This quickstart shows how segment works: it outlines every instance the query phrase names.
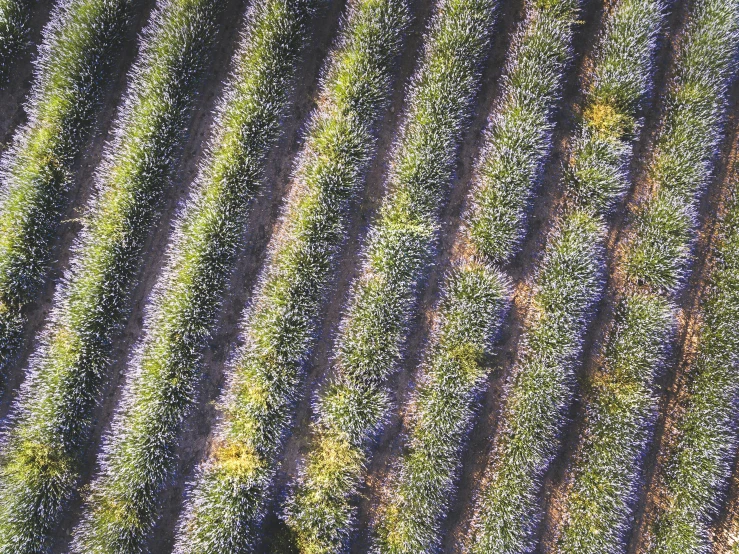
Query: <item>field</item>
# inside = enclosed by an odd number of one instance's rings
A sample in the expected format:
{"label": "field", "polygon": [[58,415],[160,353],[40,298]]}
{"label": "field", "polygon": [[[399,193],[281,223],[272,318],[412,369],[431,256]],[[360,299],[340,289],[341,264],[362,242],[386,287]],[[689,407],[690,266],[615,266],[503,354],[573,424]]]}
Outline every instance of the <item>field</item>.
{"label": "field", "polygon": [[739,0],[38,0],[0,0],[0,554],[276,553],[325,554],[739,554],[739,281]]}

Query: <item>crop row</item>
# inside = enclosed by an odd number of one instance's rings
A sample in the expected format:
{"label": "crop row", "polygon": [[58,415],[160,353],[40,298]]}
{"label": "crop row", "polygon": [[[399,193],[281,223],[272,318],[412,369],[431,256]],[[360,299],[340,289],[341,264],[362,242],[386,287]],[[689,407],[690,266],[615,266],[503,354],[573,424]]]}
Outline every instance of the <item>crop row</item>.
{"label": "crop row", "polygon": [[685,395],[675,426],[675,434],[662,449],[663,464],[655,482],[664,499],[646,536],[652,552],[657,553],[678,552],[701,553],[709,550],[709,526],[727,487],[733,458],[736,451],[736,401],[739,394],[739,381],[736,374],[739,337],[736,330],[739,322],[739,262],[737,255],[739,242],[739,207],[736,196],[736,180],[728,193],[727,212],[719,221],[718,239],[713,249],[711,273],[699,310],[694,316],[699,326],[695,356],[690,360]]}
{"label": "crop row", "polygon": [[[14,424],[4,442],[0,467],[0,552],[40,552],[76,488],[92,422],[92,412],[105,381],[112,339],[125,317],[127,300],[138,268],[141,249],[150,230],[171,171],[177,147],[181,143],[205,49],[213,33],[215,13],[209,0],[173,0],[160,4],[145,32],[140,57],[131,71],[131,83],[115,126],[115,134],[96,177],[96,191],[82,230],[74,245],[71,264],[56,296],[51,317],[29,370],[29,377],[14,408]],[[85,29],[103,25],[117,13],[108,6],[82,6],[78,9],[86,17],[102,10],[106,17],[84,22]]]}
{"label": "crop row", "polygon": [[[0,554],[45,552],[78,489],[91,444],[94,413],[107,383],[113,345],[125,321],[144,252],[179,157],[221,6],[211,0],[160,0],[141,39],[142,44],[71,258],[0,444]],[[337,41],[325,64],[320,90],[267,260],[242,323],[241,344],[230,362],[212,445],[190,485],[176,533],[176,554],[252,552],[258,543],[286,435],[290,429],[347,228],[376,148],[376,129],[392,92],[392,70],[409,18],[407,0],[349,0]],[[71,547],[75,553],[144,553],[176,464],[180,435],[198,397],[205,348],[214,328],[243,238],[251,202],[263,186],[264,165],[276,140],[314,11],[324,0],[253,0],[247,13],[243,33],[198,176],[176,222],[162,273],[148,301],[144,330],[129,362],[123,396],[97,459],[99,471],[86,493]],[[383,202],[371,228],[339,330],[326,385],[316,399],[308,449],[282,509],[292,546],[306,554],[346,552],[356,519],[356,500],[378,437],[392,413],[389,379],[401,364],[420,292],[436,255],[443,209],[493,40],[498,0],[439,0],[425,36],[424,50],[407,92],[406,109],[391,158]],[[626,237],[617,249],[613,316],[584,391],[584,421],[566,483],[553,549],[560,554],[623,552],[657,411],[656,379],[668,359],[679,313],[674,303],[689,273],[698,220],[697,205],[713,170],[739,38],[739,0],[691,0],[643,183],[650,194],[629,215]],[[466,550],[473,554],[532,551],[536,542],[543,476],[556,453],[575,389],[575,372],[594,309],[603,294],[608,218],[630,187],[629,168],[651,87],[656,40],[665,19],[664,0],[614,0],[605,11],[562,181],[563,192],[531,288],[524,329],[506,389],[491,458],[478,494]],[[568,61],[579,0],[527,0],[477,166],[451,268],[444,277],[431,340],[414,390],[405,441],[376,515],[375,553],[436,552],[493,346],[511,296],[502,267],[517,253],[542,167],[552,147],[553,119]],[[24,314],[42,286],[78,160],[136,0],[61,0],[46,29],[25,123],[0,161],[0,377],[23,343]],[[650,554],[705,552],[708,547],[708,526],[726,487],[736,443],[738,278],[739,206],[732,190],[698,323],[697,356],[691,360],[685,409],[678,412],[675,439],[667,438],[656,485],[661,500],[647,529]],[[21,45],[28,11],[24,0],[0,0],[0,73],[4,54]]]}
{"label": "crop row", "polygon": [[646,539],[654,553],[701,553],[709,551],[708,528],[726,489],[737,444],[735,419],[739,385],[737,374],[739,341],[739,207],[735,180],[731,186],[728,211],[720,221],[721,229],[715,246],[710,279],[701,302],[702,308],[695,316],[699,321],[697,349],[688,369],[687,397],[675,425],[677,434],[663,447],[662,454],[664,461],[656,481],[660,497],[666,499],[660,505]]}
{"label": "crop row", "polygon": [[465,217],[465,254],[444,279],[442,299],[436,313],[437,325],[428,350],[424,375],[413,403],[413,418],[408,431],[408,447],[391,479],[389,499],[382,508],[379,524],[378,551],[390,553],[417,553],[434,551],[439,542],[439,525],[447,511],[461,461],[465,438],[475,412],[475,401],[488,372],[484,357],[490,354],[493,340],[502,320],[509,294],[504,276],[489,263],[510,261],[523,234],[526,210],[543,162],[552,147],[552,117],[561,89],[565,65],[568,61],[577,4],[574,0],[563,0],[540,7],[537,2],[527,2],[527,14],[513,42],[514,46],[503,82],[503,102],[492,115],[470,195],[471,207]]}
{"label": "crop row", "polygon": [[[200,355],[215,320],[246,222],[248,206],[260,187],[265,157],[278,133],[281,116],[286,107],[294,67],[307,33],[307,22],[315,1],[264,0],[253,5],[248,15],[243,38],[235,57],[232,75],[221,103],[206,157],[183,213],[179,217],[165,268],[149,303],[143,343],[134,362],[122,413],[117,414],[102,453],[102,471],[93,484],[82,522],[76,531],[75,545],[78,552],[140,552],[154,523],[158,492],[171,469],[177,412],[186,413],[194,398],[192,391],[200,365]],[[149,413],[130,415],[140,394],[147,394]],[[165,381],[166,386],[151,389],[151,374]],[[152,431],[146,424],[166,428]]]}
{"label": "crop row", "polygon": [[21,343],[24,321],[23,308],[33,302],[43,280],[49,262],[51,246],[73,178],[72,166],[92,128],[104,83],[109,80],[115,56],[130,18],[132,4],[131,0],[69,0],[56,5],[45,31],[38,58],[34,84],[27,105],[28,122],[14,134],[12,144],[0,160],[0,179],[3,185],[0,200],[0,355],[0,375],[15,356]]}
{"label": "crop row", "polygon": [[[695,233],[697,198],[708,180],[721,130],[726,88],[736,47],[739,3],[735,1],[698,0],[691,8],[675,60],[674,75],[666,96],[662,123],[647,170],[647,178],[653,195],[637,208],[619,263],[625,279],[616,301],[614,322],[604,342],[604,348],[585,395],[585,419],[576,463],[567,477],[570,485],[564,508],[570,518],[563,531],[563,551],[624,552],[626,547],[624,540],[633,511],[645,455],[657,414],[655,379],[664,365],[675,329],[675,309],[672,302],[689,269],[690,245]],[[653,552],[694,552],[691,539],[683,529],[661,533]]]}
{"label": "crop row", "polygon": [[620,0],[607,13],[603,32],[596,46],[591,77],[586,90],[581,121],[576,131],[563,181],[565,202],[546,244],[543,258],[535,278],[528,319],[511,379],[508,384],[490,467],[476,505],[470,542],[470,552],[526,552],[532,548],[540,515],[538,500],[542,477],[557,449],[557,444],[573,394],[575,364],[580,352],[589,317],[602,292],[603,255],[607,214],[628,188],[627,168],[631,158],[633,142],[638,133],[640,109],[650,88],[651,61],[662,18],[660,2],[651,0]]}
{"label": "crop row", "polygon": [[312,440],[302,473],[287,506],[286,521],[295,538],[298,550],[307,553],[339,552],[344,548],[354,520],[353,501],[369,456],[370,443],[389,413],[389,396],[384,384],[398,363],[420,283],[431,261],[440,225],[439,214],[456,165],[457,151],[481,83],[481,68],[491,45],[495,0],[444,0],[439,4],[427,31],[424,53],[408,90],[405,117],[393,155],[386,193],[376,221],[370,231],[359,278],[355,281],[338,336],[330,384],[317,402]]}
{"label": "crop row", "polygon": [[[1,176],[3,191],[0,201],[0,227],[3,237],[0,241],[0,368],[4,368],[17,352],[24,321],[21,310],[32,300],[40,285],[48,259],[51,236],[58,223],[67,189],[71,186],[71,166],[91,128],[103,83],[110,72],[113,55],[125,29],[130,7],[127,1],[73,0],[56,6],[44,31],[34,86],[27,107],[29,122],[15,134],[11,148],[3,155]],[[26,548],[35,550],[51,527],[44,522],[58,507],[35,502],[34,493],[41,492],[35,485],[53,474],[57,461],[41,448],[31,448],[20,458],[13,457],[5,440],[0,464],[0,552],[21,552]]]}
{"label": "crop row", "polygon": [[[223,408],[224,418],[211,457],[198,474],[176,546],[179,552],[239,552],[252,547],[277,461],[282,438],[291,420],[292,404],[299,395],[302,372],[314,340],[316,319],[346,230],[350,202],[360,189],[375,148],[373,129],[390,94],[390,67],[399,50],[407,16],[405,4],[380,0],[358,0],[351,4],[338,44],[329,59],[318,106],[312,118],[278,236],[271,246],[268,263],[245,321],[245,346],[236,357]],[[221,120],[231,127],[210,171],[186,211],[164,275],[157,288],[127,384],[122,405],[105,442],[101,473],[93,483],[90,503],[77,543],[78,551],[140,552],[155,520],[159,494],[174,469],[175,449],[183,421],[192,408],[200,375],[200,353],[213,320],[243,226],[243,214],[248,198],[255,193],[256,182],[242,183],[240,178],[256,170],[251,164],[263,154],[267,125],[261,100],[284,104],[283,91],[304,32],[303,24],[313,2],[268,0],[252,11],[236,87],[228,113],[247,120]],[[233,139],[245,141],[236,152],[230,150]],[[271,127],[275,126],[280,105],[275,105]],[[228,182],[221,181],[220,171],[228,171]]]}

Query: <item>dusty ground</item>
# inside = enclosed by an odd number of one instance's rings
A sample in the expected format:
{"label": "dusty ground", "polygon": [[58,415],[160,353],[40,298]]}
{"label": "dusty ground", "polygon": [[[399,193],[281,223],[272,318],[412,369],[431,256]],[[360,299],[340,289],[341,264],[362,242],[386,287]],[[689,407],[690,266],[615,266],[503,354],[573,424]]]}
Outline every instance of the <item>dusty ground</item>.
{"label": "dusty ground", "polygon": [[[163,498],[160,520],[150,545],[151,553],[170,552],[187,482],[208,448],[210,432],[217,417],[214,402],[221,390],[225,365],[238,342],[240,317],[263,265],[266,249],[290,185],[294,161],[302,143],[303,128],[314,105],[320,69],[334,38],[346,0],[334,0],[317,15],[313,34],[303,57],[281,138],[268,160],[266,186],[253,204],[242,251],[228,291],[218,325],[204,358],[205,377],[199,401],[180,443],[180,461],[176,477]],[[561,168],[581,100],[580,91],[604,13],[601,1],[585,1],[574,42],[575,57],[567,75],[562,102],[556,116],[553,152],[544,166],[538,196],[531,208],[528,233],[519,255],[506,268],[519,292],[490,363],[491,374],[468,445],[458,491],[445,525],[444,553],[458,553],[469,524],[471,502],[489,458],[505,383],[510,375],[526,309],[526,285],[532,278],[561,196]],[[404,91],[416,65],[423,34],[433,7],[433,0],[410,0],[414,16],[398,65],[392,101],[378,130],[378,153],[368,173],[365,191],[352,208],[348,238],[341,255],[332,293],[324,308],[302,401],[297,406],[294,432],[287,441],[284,458],[277,476],[273,505],[266,520],[263,552],[287,552],[284,527],[277,516],[288,484],[296,474],[298,461],[308,445],[311,403],[330,375],[332,348],[349,289],[359,267],[361,247],[382,198],[393,141],[404,108]],[[403,408],[413,391],[439,291],[439,283],[450,262],[450,256],[486,119],[500,97],[498,82],[512,36],[521,20],[523,0],[502,0],[492,56],[484,70],[484,83],[473,119],[462,141],[459,166],[443,212],[444,232],[434,264],[423,289],[406,348],[406,359],[390,383],[397,407],[378,442],[358,504],[359,525],[351,548],[355,554],[369,551],[373,514],[390,465],[402,448]],[[140,337],[147,298],[160,272],[174,214],[193,180],[212,124],[212,112],[227,76],[247,0],[227,0],[207,73],[200,87],[187,138],[160,220],[144,249],[147,254],[131,302],[131,314],[117,341],[104,402],[96,412],[96,425],[83,483],[87,483],[95,470],[95,452],[115,408],[131,348]],[[137,33],[146,20],[155,0],[141,0],[140,12],[120,54],[116,75],[106,94],[95,131],[77,165],[77,176],[65,219],[55,246],[55,261],[43,293],[30,309],[25,349],[0,392],[0,418],[5,418],[23,377],[23,371],[50,308],[55,284],[68,265],[68,249],[80,227],[73,220],[89,199],[93,177],[125,87],[127,70],[137,53]],[[628,207],[643,197],[642,175],[648,149],[659,121],[662,92],[669,77],[670,40],[663,40],[656,64],[655,91],[645,110],[647,116],[631,168],[636,187],[611,218],[608,268],[613,268],[616,245],[627,222]],[[18,59],[10,80],[0,91],[0,137],[5,145],[24,118],[22,104],[32,81],[32,63],[42,28],[48,18],[51,0],[43,0],[34,7],[28,48]],[[583,405],[576,399],[560,453],[546,477],[541,503],[546,515],[542,525],[540,552],[548,552],[559,515],[558,503],[565,488],[564,475],[573,460]],[[715,177],[701,204],[702,235],[695,248],[699,260],[710,244],[710,226],[726,176],[726,165],[736,139],[733,132],[722,144]],[[601,335],[609,325],[612,296],[606,295],[595,315],[585,345],[580,379],[588,378]],[[660,382],[663,414],[680,395],[682,348],[677,348],[674,361]],[[79,516],[79,500],[75,500],[57,535],[54,552],[67,552],[69,534]],[[699,267],[680,298],[680,305],[687,313],[695,302],[705,274]],[[644,486],[639,496],[636,530],[648,520],[651,486]],[[678,0],[667,23],[669,37],[684,21],[686,0]],[[739,119],[739,85],[732,88],[728,129],[733,129]],[[660,444],[671,420],[662,417],[657,425],[654,444]],[[680,331],[679,342],[690,341],[688,325]],[[652,447],[648,460],[656,461],[658,448]],[[637,552],[637,538],[632,539],[632,551]]]}

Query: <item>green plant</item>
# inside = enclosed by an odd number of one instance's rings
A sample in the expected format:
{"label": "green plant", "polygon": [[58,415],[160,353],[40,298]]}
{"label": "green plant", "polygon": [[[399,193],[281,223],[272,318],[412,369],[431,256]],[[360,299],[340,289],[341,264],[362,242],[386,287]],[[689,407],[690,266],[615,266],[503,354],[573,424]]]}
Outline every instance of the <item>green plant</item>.
{"label": "green plant", "polygon": [[489,352],[491,340],[500,325],[508,293],[505,281],[497,270],[489,266],[469,261],[448,274],[438,312],[439,328],[433,337],[426,364],[427,372],[415,399],[413,425],[410,432],[408,450],[402,458],[399,474],[395,475],[390,503],[382,508],[376,551],[392,553],[431,552],[439,542],[439,522],[446,513],[460,464],[463,441],[474,415],[474,399],[487,374],[485,357]]}
{"label": "green plant", "polygon": [[57,4],[44,31],[34,83],[27,106],[28,122],[15,133],[10,148],[4,152],[0,165],[0,179],[3,185],[0,197],[0,373],[14,359],[22,342],[22,335],[25,319],[22,309],[33,302],[43,280],[48,266],[52,240],[66,202],[66,194],[73,180],[72,166],[91,130],[104,86],[113,67],[116,52],[126,29],[134,4],[133,0],[71,0]]}
{"label": "green plant", "polygon": [[[131,72],[133,78],[115,127],[115,135],[96,178],[97,192],[73,250],[71,265],[56,297],[51,319],[31,364],[29,381],[15,404],[13,424],[0,454],[0,552],[42,552],[69,499],[74,495],[92,423],[92,413],[104,381],[112,338],[125,317],[128,294],[135,278],[140,251],[151,227],[174,160],[173,153],[181,141],[204,52],[214,28],[215,10],[207,0],[173,0],[160,4],[144,35],[142,53]],[[82,8],[88,25],[105,25],[111,22],[91,18],[100,10],[109,18],[114,9],[94,3]]]}
{"label": "green plant", "polygon": [[736,451],[736,403],[739,393],[736,356],[739,351],[739,244],[739,206],[736,199],[736,184],[732,183],[731,199],[713,253],[713,265],[708,286],[702,299],[700,311],[696,314],[699,324],[696,355],[690,364],[682,413],[675,423],[675,437],[661,449],[665,460],[656,482],[665,501],[659,506],[648,535],[649,551],[655,554],[709,552],[709,526],[727,486],[731,470],[731,461]]}
{"label": "green plant", "polygon": [[29,0],[1,0],[0,5],[0,79],[6,79],[16,57],[22,50],[27,39],[28,29],[27,30],[28,21],[31,10],[31,6]]}
{"label": "green plant", "polygon": [[[389,97],[392,62],[399,52],[408,10],[403,2],[383,0],[358,0],[351,3],[338,44],[329,59],[317,111],[313,114],[278,238],[272,244],[266,269],[245,322],[245,347],[236,357],[223,410],[226,416],[215,448],[197,480],[176,547],[181,552],[240,552],[252,548],[283,437],[290,423],[292,403],[299,394],[301,377],[314,337],[315,323],[345,235],[351,201],[359,192],[375,147],[374,128]],[[254,194],[255,183],[243,185],[239,173],[229,174],[230,191],[221,193],[221,181],[209,182],[187,211],[165,273],[158,287],[132,369],[134,376],[106,443],[102,472],[94,482],[85,520],[77,532],[77,551],[140,551],[155,521],[158,497],[173,469],[175,448],[182,423],[193,405],[200,373],[199,356],[217,305],[217,281],[223,289],[242,224],[234,210]],[[269,0],[252,12],[244,59],[236,83],[247,88],[235,94],[239,101],[230,108],[238,117],[260,117],[252,122],[262,134],[261,112],[284,94],[285,82],[295,62],[308,9],[314,2]],[[237,157],[245,164],[262,148],[260,135],[244,134],[238,126],[226,136],[227,143],[216,163],[229,171],[239,167],[228,145],[235,136],[249,140]],[[203,209],[203,203],[217,200],[223,205]],[[243,198],[241,186],[252,192]],[[258,98],[250,86],[258,85]],[[253,73],[262,66],[265,73]]]}
{"label": "green plant", "polygon": [[530,321],[524,334],[504,404],[490,468],[477,504],[470,552],[477,554],[492,552],[525,552],[530,550],[538,518],[538,493],[541,477],[556,450],[557,439],[571,399],[573,386],[573,367],[580,352],[583,333],[589,314],[601,291],[603,224],[600,218],[584,210],[573,210],[561,222],[550,238],[536,280],[532,301]]}
{"label": "green plant", "polygon": [[458,146],[480,84],[480,67],[490,47],[496,2],[492,0],[447,0],[440,3],[427,34],[423,58],[409,89],[405,119],[393,157],[386,195],[377,220],[370,232],[360,276],[354,285],[348,311],[344,317],[338,340],[334,379],[318,402],[314,435],[304,470],[287,505],[286,519],[301,553],[337,552],[343,549],[349,535],[353,517],[352,499],[359,485],[371,440],[386,418],[389,400],[384,382],[397,365],[409,318],[413,313],[418,289],[432,258],[439,226],[439,212],[454,170]]}
{"label": "green plant", "polygon": [[436,551],[439,539],[439,524],[453,495],[454,481],[459,470],[466,434],[473,420],[475,401],[488,373],[485,357],[490,354],[493,340],[501,322],[509,294],[505,279],[497,269],[476,260],[507,261],[514,255],[525,224],[526,209],[544,159],[551,148],[552,118],[569,55],[577,2],[569,0],[527,3],[527,16],[521,25],[504,79],[502,104],[492,116],[470,196],[472,207],[465,215],[464,243],[469,247],[444,280],[444,295],[436,312],[437,327],[428,350],[424,374],[415,397],[408,434],[408,446],[393,477],[388,501],[383,505],[379,519],[377,551],[391,553],[415,553]]}
{"label": "green plant", "polygon": [[580,457],[577,461],[572,487],[565,501],[566,513],[557,544],[557,552],[622,552],[625,547],[623,538],[629,527],[630,505],[635,494],[634,471],[625,471],[623,459],[636,460],[647,443],[649,435],[647,422],[653,415],[656,400],[651,389],[643,385],[644,376],[657,371],[661,360],[665,355],[670,332],[674,324],[670,304],[658,295],[636,293],[618,305],[613,332],[603,357],[603,371],[589,380],[586,398],[597,397],[597,402],[587,405]]}
{"label": "green plant", "polygon": [[465,215],[465,234],[474,251],[491,262],[504,263],[510,260],[517,250],[524,231],[530,200],[534,192],[542,160],[551,148],[551,111],[559,95],[565,66],[570,56],[570,43],[577,2],[572,0],[553,0],[547,3],[530,0],[526,3],[528,15],[515,42],[516,46],[503,77],[503,104],[491,122],[476,170],[476,176],[471,197],[472,206]]}
{"label": "green plant", "polygon": [[651,60],[662,18],[660,2],[652,0],[622,0],[614,4],[605,16],[604,28],[595,50],[590,78],[587,84],[581,119],[573,140],[563,183],[567,202],[556,220],[555,231],[547,240],[544,257],[534,284],[531,315],[524,331],[523,343],[508,386],[489,470],[476,506],[469,551],[478,554],[489,552],[526,552],[532,549],[540,514],[538,499],[542,477],[556,452],[559,438],[573,394],[575,366],[588,325],[589,316],[602,293],[603,250],[605,246],[606,215],[629,188],[627,167],[631,159],[631,148],[639,127],[639,112],[650,86]]}
{"label": "green plant", "polygon": [[[690,268],[689,252],[695,232],[695,212],[699,194],[710,176],[714,154],[721,132],[728,80],[731,72],[739,22],[739,5],[736,1],[698,0],[692,7],[677,53],[673,78],[666,97],[665,112],[648,168],[648,178],[654,194],[635,213],[620,261],[626,282],[617,292],[616,317],[604,341],[604,349],[585,395],[585,422],[564,508],[566,516],[561,528],[558,552],[625,552],[624,535],[628,528],[645,455],[657,414],[655,379],[664,365],[674,337],[676,310],[672,302]],[[682,541],[680,532],[657,547],[656,552],[698,552]]]}

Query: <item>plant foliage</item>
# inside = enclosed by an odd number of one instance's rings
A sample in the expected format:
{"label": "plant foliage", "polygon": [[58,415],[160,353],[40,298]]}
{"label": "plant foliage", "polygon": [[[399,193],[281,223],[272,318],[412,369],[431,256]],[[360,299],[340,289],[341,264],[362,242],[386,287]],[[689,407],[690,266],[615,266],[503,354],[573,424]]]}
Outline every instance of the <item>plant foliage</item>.
{"label": "plant foliage", "polygon": [[73,179],[73,164],[91,131],[104,87],[110,76],[117,51],[127,28],[134,4],[134,0],[64,0],[56,6],[45,29],[37,60],[34,84],[26,105],[27,123],[17,130],[0,163],[0,373],[14,359],[21,344],[25,319],[22,309],[35,300],[49,265],[52,245]]}
{"label": "plant foliage", "polygon": [[503,81],[503,102],[490,118],[490,125],[479,161],[470,199],[472,206],[465,215],[464,243],[469,248],[444,281],[442,299],[436,312],[437,326],[428,349],[423,376],[414,399],[412,419],[408,431],[408,446],[391,478],[389,499],[381,511],[376,549],[384,553],[415,553],[436,551],[440,539],[439,523],[446,514],[461,461],[466,434],[473,420],[477,396],[488,374],[485,358],[490,355],[493,339],[500,325],[509,294],[504,276],[491,263],[509,260],[515,252],[525,225],[526,209],[543,162],[550,150],[553,113],[561,90],[565,66],[571,55],[570,46],[578,2],[563,0],[547,3],[527,2],[527,14],[516,37]]}
{"label": "plant foliage", "polygon": [[475,508],[470,551],[476,554],[487,552],[528,552],[533,548],[540,512],[538,500],[542,477],[557,450],[558,440],[573,396],[575,366],[588,325],[589,317],[602,293],[603,252],[607,225],[605,217],[628,189],[627,170],[639,124],[639,110],[650,87],[650,66],[655,40],[662,18],[660,2],[649,0],[622,0],[614,4],[605,16],[604,28],[595,48],[592,73],[587,84],[580,123],[576,130],[564,176],[565,205],[545,246],[544,257],[534,282],[532,314],[523,335],[523,343],[509,383],[489,471]]}
{"label": "plant foliage", "polygon": [[354,511],[352,501],[360,483],[372,439],[387,417],[390,397],[384,383],[399,361],[408,323],[413,314],[418,289],[432,259],[439,227],[439,212],[454,171],[457,151],[481,82],[480,68],[489,51],[496,2],[492,0],[444,0],[438,6],[427,33],[423,56],[409,89],[405,118],[392,158],[388,189],[377,220],[370,231],[360,276],[354,285],[338,337],[333,380],[317,403],[313,439],[304,469],[287,507],[286,520],[300,552],[315,554],[344,550],[352,525]]}
{"label": "plant foliage", "polygon": [[[240,552],[251,548],[269,488],[269,479],[275,468],[281,439],[290,423],[291,404],[299,394],[300,374],[310,351],[315,323],[345,231],[350,201],[359,191],[375,146],[373,130],[390,93],[390,67],[398,51],[407,14],[405,4],[380,0],[361,0],[352,4],[339,42],[324,73],[319,108],[313,114],[278,238],[272,243],[267,269],[245,322],[245,347],[237,354],[223,408],[224,420],[218,442],[195,483],[177,545],[179,552]],[[222,130],[202,180],[183,216],[167,267],[148,314],[145,335],[133,360],[132,379],[106,442],[102,473],[95,482],[86,518],[79,531],[78,550],[140,552],[156,518],[159,495],[173,472],[177,440],[183,421],[193,406],[200,374],[200,355],[215,315],[243,227],[247,202],[256,192],[261,162],[286,100],[285,92],[305,35],[307,19],[315,1],[264,0],[250,10],[249,23],[229,94],[224,102],[220,124]]]}
{"label": "plant foliage", "polygon": [[[214,11],[209,1],[173,0],[160,5],[144,35],[142,53],[132,71],[131,83],[115,127],[115,134],[96,177],[96,194],[73,250],[71,265],[56,295],[50,321],[31,364],[29,376],[14,409],[13,424],[3,444],[0,462],[0,552],[38,552],[44,550],[48,534],[53,530],[70,498],[75,493],[92,423],[92,413],[104,381],[113,335],[124,319],[126,303],[138,266],[139,254],[155,217],[157,204],[164,191],[177,147],[181,141],[205,47],[213,33]],[[121,25],[108,19],[118,17],[125,6],[91,2],[70,13],[89,26]],[[71,33],[69,26],[61,22],[60,32]],[[70,65],[82,62],[68,59]]]}
{"label": "plant foliage", "polygon": [[[674,73],[665,101],[665,111],[648,169],[648,178],[654,194],[637,210],[621,259],[626,284],[617,293],[616,316],[604,342],[603,352],[585,397],[585,423],[565,505],[566,517],[559,543],[560,552],[579,552],[610,553],[626,551],[625,536],[632,518],[634,500],[640,480],[645,454],[656,418],[658,401],[654,380],[664,366],[674,335],[676,309],[672,303],[690,267],[690,250],[696,227],[696,207],[699,195],[710,177],[715,150],[722,133],[721,122],[726,103],[726,90],[733,67],[739,20],[739,5],[736,1],[698,0],[693,4],[677,50]],[[697,552],[677,534],[670,538],[668,533],[656,552]]]}

